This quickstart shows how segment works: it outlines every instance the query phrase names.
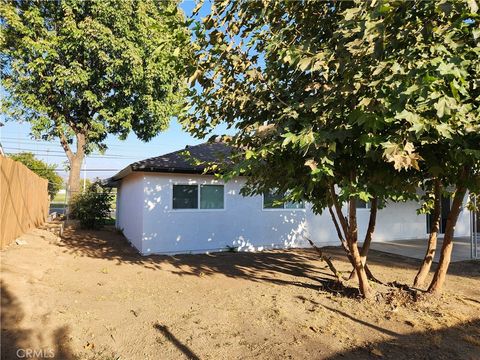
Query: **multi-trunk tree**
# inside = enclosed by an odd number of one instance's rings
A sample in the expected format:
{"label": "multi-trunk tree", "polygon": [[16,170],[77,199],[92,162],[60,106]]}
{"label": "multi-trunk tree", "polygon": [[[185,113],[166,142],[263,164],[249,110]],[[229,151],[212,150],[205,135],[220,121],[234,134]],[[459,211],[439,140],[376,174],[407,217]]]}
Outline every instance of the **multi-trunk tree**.
{"label": "multi-trunk tree", "polygon": [[[439,269],[430,289],[434,293],[441,287],[448,262],[454,227],[466,189],[476,185],[479,158],[478,79],[477,15],[469,2],[396,2],[392,1],[366,2],[277,2],[266,2],[213,2],[211,14],[196,26],[196,64],[190,71],[192,84],[199,83],[190,92],[192,110],[183,120],[184,126],[194,135],[204,137],[218,124],[225,123],[237,133],[229,141],[240,150],[233,158],[233,166],[228,169],[226,177],[248,173],[248,181],[243,193],[253,194],[275,189],[286,194],[285,200],[308,200],[316,213],[329,209],[359,279],[361,293],[366,297],[372,295],[358,243],[356,204],[358,199],[381,203],[417,198],[417,190],[427,180],[440,178],[442,187],[457,186],[448,223]],[[371,231],[375,224],[375,206],[372,206]]]}
{"label": "multi-trunk tree", "polygon": [[[357,106],[362,89],[356,89],[355,68],[347,65],[349,54],[342,41],[336,34],[342,27],[341,21],[344,11],[353,5],[348,2],[340,2],[335,6],[327,2],[274,2],[267,4],[256,2],[220,3],[197,29],[197,56],[199,60],[192,72],[191,82],[198,81],[202,90],[193,89],[191,95],[194,111],[184,118],[185,127],[197,136],[203,136],[219,123],[224,122],[238,131],[231,141],[233,145],[242,150],[233,158],[235,166],[227,171],[227,177],[242,174],[248,174],[247,186],[243,189],[244,194],[257,194],[272,188],[286,194],[285,200],[307,200],[316,213],[328,208],[336,225],[340,239],[353,265],[360,284],[360,292],[367,297],[372,295],[365,266],[368,247],[375,226],[376,210],[379,201],[382,207],[386,200],[401,200],[410,195],[415,187],[408,181],[400,182],[401,176],[391,176],[394,170],[383,158],[383,149],[377,149],[385,139],[386,124],[374,117],[365,116],[361,108],[369,104]],[[359,199],[372,202],[371,218],[362,254],[359,249],[356,206]],[[311,60],[311,54],[316,54],[316,60]]]}
{"label": "multi-trunk tree", "polygon": [[439,263],[428,289],[432,293],[439,293],[443,286],[452,251],[455,225],[463,207],[467,190],[477,192],[480,184],[480,88],[479,84],[480,64],[480,39],[478,7],[476,1],[451,1],[429,2],[418,1],[406,3],[384,1],[373,4],[359,3],[349,11],[342,32],[351,37],[350,46],[351,64],[359,63],[365,66],[365,72],[372,75],[366,86],[371,95],[367,113],[384,119],[389,125],[389,133],[384,145],[386,158],[399,169],[419,168],[416,175],[421,174],[426,190],[433,192],[435,201],[432,229],[426,256],[415,282],[420,285],[428,271],[435,246],[439,215],[439,198],[442,192],[450,192],[452,196]]}
{"label": "multi-trunk tree", "polygon": [[7,0],[0,3],[0,54],[2,85],[7,92],[7,97],[2,105],[3,109],[11,119],[30,122],[33,136],[49,140],[57,137],[65,152],[70,166],[69,191],[75,193],[79,188],[80,171],[84,157],[94,150],[102,151],[106,149],[105,140],[108,134],[114,134],[123,139],[132,131],[142,140],[147,141],[168,126],[170,118],[178,113],[184,86],[181,75],[188,52],[189,36],[182,13],[177,6],[177,1],[157,1],[79,0],[51,1]]}

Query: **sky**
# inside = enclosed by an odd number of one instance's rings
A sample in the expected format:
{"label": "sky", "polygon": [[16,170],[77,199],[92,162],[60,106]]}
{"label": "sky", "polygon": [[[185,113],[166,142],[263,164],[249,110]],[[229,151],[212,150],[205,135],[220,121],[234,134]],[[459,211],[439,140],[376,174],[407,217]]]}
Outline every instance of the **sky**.
{"label": "sky", "polygon": [[[109,136],[106,141],[108,149],[103,156],[99,154],[92,154],[86,158],[81,175],[91,179],[98,177],[103,178],[109,177],[133,162],[160,155],[185,148],[185,146],[198,144],[204,141],[192,137],[184,131],[176,120],[172,119],[169,129],[159,134],[147,143],[140,141],[132,132],[125,141],[118,140],[115,136]],[[35,153],[38,158],[50,164],[56,164],[59,174],[65,178],[69,175],[64,168],[67,163],[66,156],[58,141],[47,142],[34,140],[30,135],[30,127],[29,123],[6,122],[4,115],[0,113],[0,122],[4,124],[0,129],[0,141],[6,153],[14,153],[28,151]],[[182,1],[181,6],[187,16],[191,14],[195,6],[195,1]],[[204,17],[209,10],[206,3],[199,13],[199,17]],[[0,89],[0,97],[5,96],[5,92]],[[216,132],[221,133],[221,128]]]}

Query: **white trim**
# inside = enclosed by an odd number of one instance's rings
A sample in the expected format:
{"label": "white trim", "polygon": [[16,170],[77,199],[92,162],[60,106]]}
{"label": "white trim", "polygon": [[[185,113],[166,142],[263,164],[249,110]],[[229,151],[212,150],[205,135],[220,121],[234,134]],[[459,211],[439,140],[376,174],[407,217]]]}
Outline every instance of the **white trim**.
{"label": "white trim", "polygon": [[276,212],[274,211],[280,212],[297,211],[301,211],[305,212],[307,210],[304,208],[268,208],[262,208],[262,211],[271,212]]}

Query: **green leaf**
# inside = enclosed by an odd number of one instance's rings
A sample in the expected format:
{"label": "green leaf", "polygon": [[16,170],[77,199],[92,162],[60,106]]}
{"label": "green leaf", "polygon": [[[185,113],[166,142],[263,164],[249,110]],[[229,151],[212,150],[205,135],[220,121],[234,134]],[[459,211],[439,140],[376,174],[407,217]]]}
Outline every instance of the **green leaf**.
{"label": "green leaf", "polygon": [[302,58],[299,62],[297,66],[302,71],[304,71],[310,68],[311,65],[313,60],[313,57],[305,57],[307,58]]}
{"label": "green leaf", "polygon": [[255,153],[251,150],[246,150],[245,154],[245,158],[248,160],[255,157]]}

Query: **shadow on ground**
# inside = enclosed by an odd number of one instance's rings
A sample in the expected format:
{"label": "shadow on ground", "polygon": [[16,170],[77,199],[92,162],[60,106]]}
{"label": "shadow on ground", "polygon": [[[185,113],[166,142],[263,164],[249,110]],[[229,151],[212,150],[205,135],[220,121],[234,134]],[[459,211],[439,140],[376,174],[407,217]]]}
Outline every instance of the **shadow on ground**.
{"label": "shadow on ground", "polygon": [[[44,329],[26,329],[21,327],[21,322],[25,316],[20,300],[8,289],[7,285],[2,282],[0,283],[1,297],[1,347],[0,352],[2,360],[29,358],[46,358],[62,360],[73,360],[78,358],[73,355],[68,343],[69,337],[69,328],[65,326],[56,328],[52,334],[46,334]],[[51,344],[42,344],[38,345],[39,340],[47,338],[50,335],[52,341]]]}
{"label": "shadow on ground", "polygon": [[396,335],[390,340],[379,342],[370,343],[363,347],[359,347],[336,354],[328,358],[329,360],[346,359],[392,359],[399,360],[422,359],[479,359],[480,351],[480,320],[473,320],[475,321],[465,322],[458,326],[450,327],[434,331],[410,333],[406,335]]}
{"label": "shadow on ground", "polygon": [[[271,251],[254,253],[240,252],[236,253],[222,252],[207,254],[187,255],[189,254],[171,256],[165,255],[159,255],[141,256],[128,242],[123,236],[117,232],[108,230],[95,231],[75,230],[69,229],[64,232],[63,240],[57,245],[63,248],[64,252],[77,256],[82,256],[112,260],[118,265],[125,263],[136,264],[154,270],[166,270],[180,276],[206,276],[218,274],[222,274],[228,277],[247,279],[253,281],[260,281],[273,283],[277,285],[290,285],[337,293],[341,292],[348,297],[355,297],[359,295],[357,289],[346,286],[339,288],[327,266],[319,266],[313,261],[318,261],[318,255],[314,251],[302,250],[293,252],[277,251]],[[301,281],[281,278],[277,275],[286,275],[303,279]]]}
{"label": "shadow on ground", "polygon": [[184,344],[169,330],[167,326],[159,324],[155,324],[154,327],[157,330],[163,335],[163,337],[173,344],[187,359],[194,360],[200,360],[200,359],[188,346]]}
{"label": "shadow on ground", "polygon": [[[178,275],[193,275],[202,276],[220,273],[230,277],[247,277],[253,280],[266,280],[258,277],[258,273],[262,271],[270,275],[281,273],[330,283],[334,279],[326,266],[319,267],[311,262],[319,260],[316,252],[310,249],[298,249],[292,252],[278,251],[273,251],[254,253],[239,252],[234,255],[230,253],[221,253],[193,255],[177,255],[173,256],[161,255],[141,256],[120,233],[112,230],[91,231],[67,229],[62,240],[59,244],[65,252],[79,256],[107,259],[119,264],[124,263],[139,264],[152,269],[162,269],[162,264],[171,265],[177,269],[173,272]],[[373,265],[387,265],[392,268],[405,269],[417,269],[421,260],[370,250],[369,263]],[[464,261],[450,264],[449,274],[475,278],[480,277],[480,267],[478,261]],[[336,260],[347,261],[343,251],[340,247],[328,247],[322,248],[326,254]],[[282,285],[282,280],[269,278],[268,280]],[[431,270],[435,271],[436,263]]]}

